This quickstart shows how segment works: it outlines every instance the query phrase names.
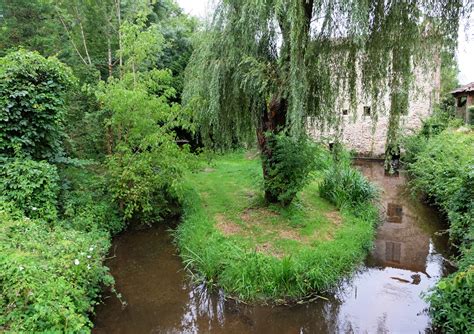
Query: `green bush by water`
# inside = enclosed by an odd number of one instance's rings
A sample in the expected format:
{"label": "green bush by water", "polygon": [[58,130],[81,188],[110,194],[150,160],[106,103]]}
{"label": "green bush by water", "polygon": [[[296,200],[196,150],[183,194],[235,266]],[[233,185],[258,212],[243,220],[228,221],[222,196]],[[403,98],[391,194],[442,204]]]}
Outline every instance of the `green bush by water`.
{"label": "green bush by water", "polygon": [[102,263],[110,245],[110,233],[119,232],[123,227],[123,221],[118,215],[118,211],[110,201],[111,196],[104,190],[105,180],[101,174],[85,168],[75,167],[62,168],[60,172],[62,186],[60,191],[57,168],[47,163],[17,158],[1,167],[4,172],[0,174],[1,193],[0,202],[0,305],[0,330],[12,332],[87,332],[92,326],[89,316],[104,286],[113,286],[113,278],[109,275],[108,270]]}
{"label": "green bush by water", "polygon": [[320,195],[328,200],[339,208],[346,208],[350,209],[357,214],[363,214],[361,212],[374,209],[369,204],[373,202],[377,197],[377,188],[362,175],[362,173],[352,167],[349,153],[338,148],[334,155],[328,168],[323,174],[323,179],[320,185],[319,190]]}
{"label": "green bush by water", "polygon": [[0,290],[0,331],[4,330],[12,333],[27,332],[31,333],[44,332],[67,332],[72,333],[85,332],[93,326],[88,316],[93,310],[93,306],[101,291],[101,286],[113,284],[113,278],[109,275],[108,270],[102,263],[110,245],[108,233],[101,231],[86,233],[58,226],[52,227],[43,221],[26,217],[16,218],[6,210],[0,208]]}
{"label": "green bush by water", "polygon": [[14,203],[15,207],[20,210],[27,216],[31,218],[41,218],[50,221],[57,219],[57,197],[59,192],[59,188],[58,184],[59,180],[58,172],[56,167],[44,161],[35,161],[28,158],[5,159],[0,160],[0,201]]}
{"label": "green bush by water", "polygon": [[458,258],[459,270],[455,273],[441,280],[433,291],[427,295],[430,302],[430,312],[435,324],[446,332],[455,333],[466,333],[474,331],[474,199],[474,132],[466,128],[454,129],[448,128],[431,136],[421,135],[424,140],[423,146],[412,155],[407,167],[413,177],[411,184],[414,189],[425,194],[430,200],[434,201],[447,216],[449,224],[449,233],[451,242],[459,248],[460,257]]}
{"label": "green bush by water", "polygon": [[296,195],[310,180],[310,174],[316,166],[316,161],[315,156],[318,152],[318,148],[310,139],[305,136],[297,138],[292,137],[285,134],[275,135],[268,133],[267,138],[268,144],[272,151],[271,158],[264,158],[263,162],[266,168],[268,174],[264,179],[264,189],[274,198],[284,205],[288,205],[294,199]]}

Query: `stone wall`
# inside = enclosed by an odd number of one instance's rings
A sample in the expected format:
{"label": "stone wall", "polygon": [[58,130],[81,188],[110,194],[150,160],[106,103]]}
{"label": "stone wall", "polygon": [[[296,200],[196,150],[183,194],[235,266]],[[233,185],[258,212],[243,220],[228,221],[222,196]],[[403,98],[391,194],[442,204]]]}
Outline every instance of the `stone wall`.
{"label": "stone wall", "polygon": [[[330,130],[320,131],[317,127],[313,126],[308,129],[310,134],[314,139],[330,142],[334,141],[337,133],[340,139],[345,145],[348,148],[355,151],[359,156],[376,157],[381,157],[384,155],[388,126],[388,112],[390,105],[389,93],[386,93],[377,106],[378,111],[377,116],[372,112],[370,116],[364,116],[364,107],[370,107],[373,112],[374,108],[369,99],[361,97],[364,95],[359,84],[357,89],[358,95],[356,110],[350,110],[348,98],[344,96],[336,103],[336,111],[340,116],[338,130]],[[439,97],[440,83],[440,65],[428,68],[419,68],[415,69],[414,78],[414,86],[410,94],[408,114],[401,116],[400,122],[402,135],[411,133],[417,130],[421,127],[422,121],[432,114],[434,104],[438,101]],[[348,112],[344,116],[344,110]]]}

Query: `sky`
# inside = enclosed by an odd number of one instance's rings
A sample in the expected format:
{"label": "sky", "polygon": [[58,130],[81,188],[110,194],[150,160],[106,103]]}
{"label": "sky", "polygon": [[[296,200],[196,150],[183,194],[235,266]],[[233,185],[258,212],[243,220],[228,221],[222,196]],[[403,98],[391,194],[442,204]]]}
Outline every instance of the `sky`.
{"label": "sky", "polygon": [[[457,56],[460,71],[458,78],[461,84],[466,84],[474,81],[474,16],[470,18],[469,30],[465,31],[465,24],[461,24],[458,43],[459,44]],[[204,17],[206,13],[208,5],[208,0],[176,0],[180,5],[185,11],[185,12],[198,17]]]}

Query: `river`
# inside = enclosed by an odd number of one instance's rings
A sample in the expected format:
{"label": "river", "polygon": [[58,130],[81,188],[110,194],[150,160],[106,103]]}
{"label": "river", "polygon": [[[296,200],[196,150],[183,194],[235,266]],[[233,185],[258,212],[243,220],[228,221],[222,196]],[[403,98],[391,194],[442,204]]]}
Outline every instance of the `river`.
{"label": "river", "polygon": [[408,333],[431,332],[431,326],[426,303],[421,296],[443,276],[450,272],[449,262],[444,259],[448,256],[447,236],[440,233],[444,228],[439,213],[411,196],[406,188],[406,176],[386,177],[381,162],[359,161],[355,164],[370,180],[378,185],[382,191],[380,204],[384,219],[377,231],[374,248],[365,261],[352,276],[344,279],[338,287],[323,296],[327,297],[308,304],[291,306],[250,306],[225,299],[222,292],[209,293],[204,286],[193,284],[184,270],[171,237],[164,226],[160,226],[141,231],[128,231],[116,237],[111,250],[111,257],[107,262],[116,281],[116,287],[128,304],[125,309],[115,296],[106,296],[103,303],[96,308],[94,333],[291,333]]}

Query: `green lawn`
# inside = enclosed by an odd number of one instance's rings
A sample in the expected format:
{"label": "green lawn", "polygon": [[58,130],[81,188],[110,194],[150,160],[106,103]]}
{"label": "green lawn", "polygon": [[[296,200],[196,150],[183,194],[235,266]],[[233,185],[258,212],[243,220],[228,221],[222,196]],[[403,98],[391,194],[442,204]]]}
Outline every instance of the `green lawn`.
{"label": "green lawn", "polygon": [[327,289],[355,267],[364,257],[371,244],[374,229],[373,222],[357,218],[349,212],[340,212],[330,203],[319,197],[317,177],[301,192],[296,200],[287,208],[265,204],[261,187],[261,167],[259,158],[252,154],[234,153],[220,157],[202,171],[188,176],[184,218],[176,233],[177,242],[183,259],[188,267],[196,274],[196,278],[222,287],[230,296],[249,301],[285,301],[299,299]]}

